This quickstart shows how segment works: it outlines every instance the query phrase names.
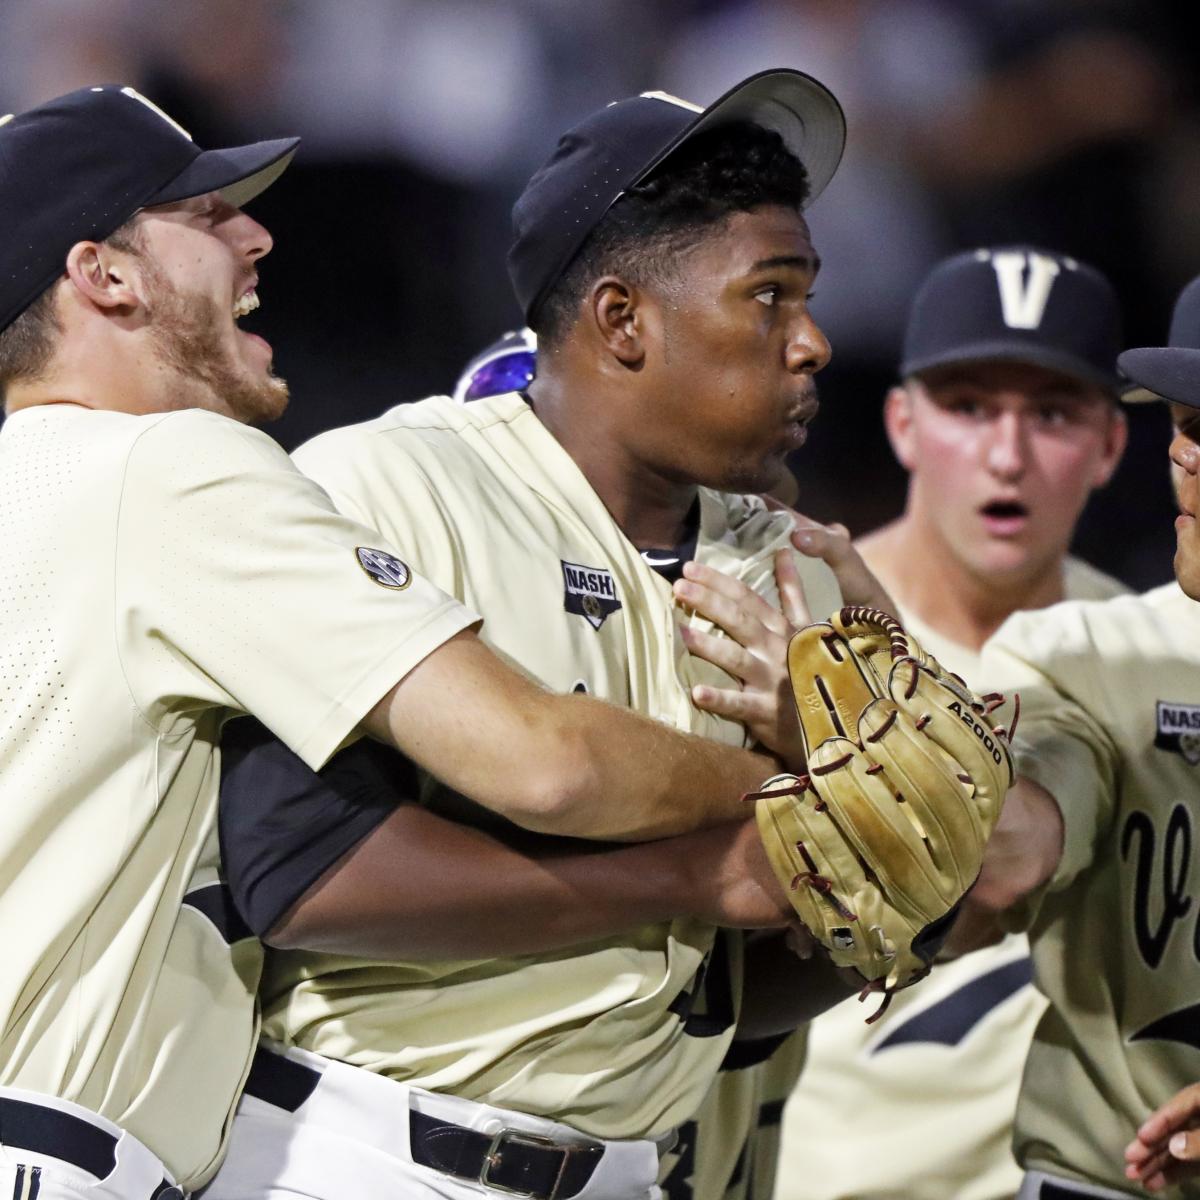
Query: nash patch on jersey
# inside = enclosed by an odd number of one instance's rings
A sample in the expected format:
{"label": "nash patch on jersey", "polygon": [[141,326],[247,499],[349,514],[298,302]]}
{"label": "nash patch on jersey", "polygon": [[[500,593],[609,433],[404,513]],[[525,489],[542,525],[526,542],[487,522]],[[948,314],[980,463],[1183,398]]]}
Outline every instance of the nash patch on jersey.
{"label": "nash patch on jersey", "polygon": [[564,579],[564,611],[583,616],[595,629],[599,629],[609,615],[623,607],[617,596],[615,583],[608,569],[591,567],[560,560]]}
{"label": "nash patch on jersey", "polygon": [[1154,744],[1156,748],[1180,754],[1192,766],[1200,765],[1200,706],[1171,702],[1158,701],[1156,705],[1156,734]]}
{"label": "nash patch on jersey", "polygon": [[406,588],[411,582],[412,576],[410,568],[403,562],[390,553],[378,549],[359,547],[355,549],[357,558],[364,571],[380,586],[398,590]]}

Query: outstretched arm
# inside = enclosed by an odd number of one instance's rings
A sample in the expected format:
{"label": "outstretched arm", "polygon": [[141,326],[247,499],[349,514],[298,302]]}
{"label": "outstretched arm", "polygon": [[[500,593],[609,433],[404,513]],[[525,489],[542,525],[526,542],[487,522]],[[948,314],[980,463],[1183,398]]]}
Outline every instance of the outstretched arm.
{"label": "outstretched arm", "polygon": [[1056,801],[1044,787],[1023,776],[1019,776],[1005,798],[998,822],[988,842],[979,879],[963,899],[960,917],[948,937],[944,953],[950,958],[993,943],[1002,933],[998,920],[1001,914],[1040,889],[1052,876],[1062,858],[1064,829],[1062,814]]}
{"label": "outstretched arm", "polygon": [[458,824],[413,803],[421,784],[411,765],[390,749],[365,738],[337,755],[317,774],[256,721],[244,718],[228,725],[223,733],[220,829],[225,875],[242,916],[256,933],[275,946],[410,960],[542,953],[679,916],[736,926],[781,926],[794,916],[772,874],[753,823],[747,821],[674,839],[631,846],[611,846],[531,835],[498,821],[496,833]]}
{"label": "outstretched arm", "polygon": [[675,731],[658,722],[583,695],[549,693],[497,656],[470,632],[455,635],[422,661],[378,703],[362,724],[367,731],[401,751],[448,786],[529,830],[566,836],[620,840],[644,840],[686,832],[734,820],[746,815],[739,799],[779,768],[772,758]]}

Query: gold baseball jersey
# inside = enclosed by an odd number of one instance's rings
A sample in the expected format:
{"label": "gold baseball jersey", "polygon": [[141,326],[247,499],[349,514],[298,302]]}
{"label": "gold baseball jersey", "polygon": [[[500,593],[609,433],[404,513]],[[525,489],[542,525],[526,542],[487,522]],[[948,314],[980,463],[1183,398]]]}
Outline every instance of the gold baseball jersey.
{"label": "gold baseball jersey", "polygon": [[218,730],[227,715],[253,711],[311,765],[319,765],[351,734],[357,722],[420,658],[475,618],[406,568],[372,532],[343,517],[267,436],[200,410],[138,417],[63,404],[17,411],[0,430],[0,695],[0,879],[0,1084],[75,1101],[122,1126],[151,1148],[187,1190],[204,1182],[213,1171],[257,1035],[254,1001],[261,951],[237,920],[218,876],[215,832]]}
{"label": "gold baseball jersey", "polygon": [[[1061,861],[1048,886],[1013,918],[1028,925],[1037,984],[1050,1003],[1035,1032],[1018,1102],[1014,1147],[1020,1165],[1133,1193],[1123,1174],[1123,1148],[1150,1112],[1200,1075],[1200,649],[1200,607],[1172,583],[1147,594],[1097,603],[1065,603],[1039,614],[1016,614],[984,648],[983,668],[990,683],[1021,695],[1022,710],[1016,744],[1018,769],[1054,795],[1064,815],[1065,843]],[[1200,1197],[1200,1181],[1191,1181],[1176,1194]]]}
{"label": "gold baseball jersey", "polygon": [[[810,1026],[807,1058],[799,1084],[785,1110],[777,1200],[874,1200],[902,1196],[909,1200],[998,1200],[1015,1195],[1021,1179],[1010,1145],[1019,1084],[1032,1033],[1046,1005],[1032,984],[1028,943],[1023,935],[1013,933],[998,945],[938,966],[927,980],[896,995],[882,1020],[866,1026],[873,1004],[850,998],[816,1019]],[[950,641],[911,615],[900,613],[909,631],[945,665],[985,691],[995,686],[974,649]],[[1123,585],[1079,560],[1068,557],[1064,565],[1064,590],[1073,599],[1107,598],[1125,592]],[[872,1152],[861,1152],[866,1138]]]}
{"label": "gold baseball jersey", "polygon": [[[695,1111],[730,1042],[740,994],[740,941],[690,921],[675,921],[542,956],[518,956],[479,962],[388,963],[308,953],[270,953],[262,992],[267,1035],[419,1086],[559,1120],[599,1138],[660,1136]],[[482,637],[553,691],[583,690],[687,730],[740,746],[744,728],[694,709],[689,688],[699,681],[729,686],[725,673],[687,654],[670,586],[626,539],[578,467],[517,393],[459,406],[444,396],[397,407],[376,421],[323,435],[297,451],[295,458],[348,514],[377,523],[427,576],[485,615]],[[789,545],[790,519],[768,512],[759,501],[700,491],[697,558],[739,577],[775,602],[773,552]],[[802,574],[818,612],[840,602],[832,574],[823,564],[800,559]],[[429,782],[427,800],[442,811],[477,823],[482,817]]]}

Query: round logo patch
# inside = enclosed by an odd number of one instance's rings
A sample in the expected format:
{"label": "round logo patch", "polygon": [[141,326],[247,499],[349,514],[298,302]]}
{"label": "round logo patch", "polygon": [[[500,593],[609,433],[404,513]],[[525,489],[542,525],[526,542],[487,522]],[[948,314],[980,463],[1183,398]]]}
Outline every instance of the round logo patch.
{"label": "round logo patch", "polygon": [[399,590],[405,588],[411,583],[412,575],[410,568],[403,562],[390,553],[375,548],[357,547],[356,553],[359,563],[367,574],[380,586]]}

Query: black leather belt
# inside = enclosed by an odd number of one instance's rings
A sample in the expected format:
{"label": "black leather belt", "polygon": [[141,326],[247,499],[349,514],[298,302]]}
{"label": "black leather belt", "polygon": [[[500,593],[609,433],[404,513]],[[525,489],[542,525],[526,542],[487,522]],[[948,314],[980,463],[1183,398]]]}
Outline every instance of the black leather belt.
{"label": "black leather belt", "polygon": [[513,1129],[503,1129],[495,1134],[485,1134],[414,1111],[409,1113],[411,1158],[419,1164],[509,1195],[538,1200],[568,1200],[582,1190],[590,1180],[605,1150],[601,1145],[573,1146]]}
{"label": "black leather belt", "polygon": [[[410,1156],[417,1164],[515,1196],[536,1200],[571,1200],[589,1181],[604,1151],[601,1145],[573,1146],[513,1129],[504,1129],[493,1136],[409,1110]],[[244,1092],[295,1113],[314,1092],[322,1077],[319,1071],[259,1047]]]}
{"label": "black leather belt", "polygon": [[[116,1167],[116,1137],[80,1118],[60,1110],[29,1102],[0,1097],[0,1144],[9,1149],[24,1150],[65,1161],[89,1173],[98,1180],[106,1178]],[[165,1179],[149,1194],[147,1200],[183,1200],[184,1193]]]}

